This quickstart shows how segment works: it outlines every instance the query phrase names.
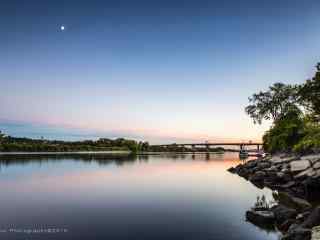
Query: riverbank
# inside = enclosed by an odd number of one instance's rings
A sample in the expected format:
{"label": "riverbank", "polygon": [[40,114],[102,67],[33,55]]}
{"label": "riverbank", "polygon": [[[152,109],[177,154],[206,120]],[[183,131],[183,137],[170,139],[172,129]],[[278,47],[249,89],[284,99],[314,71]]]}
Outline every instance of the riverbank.
{"label": "riverbank", "polygon": [[259,188],[267,187],[275,191],[278,197],[277,202],[271,206],[256,206],[246,213],[247,219],[257,225],[265,224],[274,226],[284,234],[283,239],[287,240],[292,239],[297,240],[320,239],[313,237],[319,234],[320,216],[320,207],[317,206],[320,199],[320,154],[313,155],[300,156],[294,155],[281,155],[269,156],[265,158],[252,160],[231,168],[228,171],[239,175],[252,183]]}

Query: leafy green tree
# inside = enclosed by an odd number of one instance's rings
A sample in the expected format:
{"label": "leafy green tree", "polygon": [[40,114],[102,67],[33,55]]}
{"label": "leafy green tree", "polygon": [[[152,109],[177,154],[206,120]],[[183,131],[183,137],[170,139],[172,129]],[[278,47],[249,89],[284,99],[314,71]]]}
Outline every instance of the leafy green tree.
{"label": "leafy green tree", "polygon": [[0,151],[3,151],[3,140],[5,135],[0,131]]}
{"label": "leafy green tree", "polygon": [[307,116],[304,121],[304,137],[295,145],[293,150],[296,152],[303,153],[319,152],[320,146],[320,124],[317,122],[315,122],[313,117]]}
{"label": "leafy green tree", "polygon": [[0,131],[0,142],[4,137],[6,135],[1,132],[3,131]]}
{"label": "leafy green tree", "polygon": [[302,84],[299,88],[298,94],[300,102],[310,113],[314,115],[319,122],[320,114],[320,63],[318,63],[316,67],[316,72],[313,78],[306,81],[306,83]]}
{"label": "leafy green tree", "polygon": [[291,107],[286,114],[282,116],[276,120],[271,128],[264,134],[263,139],[264,149],[269,152],[273,153],[280,152],[285,152],[293,150],[294,146],[299,143],[299,141],[303,138],[304,134],[304,122],[302,113],[299,109],[295,107]]}
{"label": "leafy green tree", "polygon": [[285,115],[293,106],[297,107],[297,98],[296,100],[297,87],[295,86],[288,85],[281,83],[276,83],[269,87],[269,91],[261,92],[254,94],[249,99],[250,104],[245,109],[246,113],[253,119],[254,123],[258,123],[261,124],[262,120],[270,120],[277,121],[281,117]]}

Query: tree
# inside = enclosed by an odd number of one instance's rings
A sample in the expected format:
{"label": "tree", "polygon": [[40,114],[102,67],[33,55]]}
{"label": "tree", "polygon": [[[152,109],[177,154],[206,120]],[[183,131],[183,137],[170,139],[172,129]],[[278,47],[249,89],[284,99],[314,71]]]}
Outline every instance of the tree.
{"label": "tree", "polygon": [[5,136],[6,135],[1,132],[3,131],[0,131],[0,144]]}
{"label": "tree", "polygon": [[299,141],[305,136],[304,129],[304,124],[302,112],[297,108],[293,107],[288,110],[286,114],[276,120],[271,128],[264,134],[263,139],[264,149],[269,152],[273,153],[278,152],[291,151]]}
{"label": "tree", "polygon": [[269,87],[269,91],[262,92],[262,91],[249,97],[249,102],[252,103],[245,108],[246,113],[253,119],[254,123],[257,123],[261,124],[262,120],[270,120],[277,121],[281,117],[285,115],[293,106],[297,107],[297,86],[288,85],[281,83],[276,83]]}
{"label": "tree", "polygon": [[320,114],[320,63],[318,63],[316,67],[316,71],[315,76],[311,79],[307,79],[306,83],[302,84],[299,88],[298,94],[300,103],[313,115],[319,120]]}

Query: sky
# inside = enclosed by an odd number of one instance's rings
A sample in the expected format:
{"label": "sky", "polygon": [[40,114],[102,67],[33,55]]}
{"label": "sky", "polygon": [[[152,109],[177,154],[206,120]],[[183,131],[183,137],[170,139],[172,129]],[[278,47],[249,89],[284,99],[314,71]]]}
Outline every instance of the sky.
{"label": "sky", "polygon": [[319,16],[320,0],[261,0],[210,0],[164,0],[160,1],[146,0],[89,0],[31,0],[25,1],[3,0],[0,9],[0,130],[11,135],[37,138],[41,137],[71,140],[104,137],[125,137],[157,143],[200,141],[236,141],[259,140],[270,124],[255,125],[244,111],[249,96],[258,91],[267,89],[274,82],[299,83],[312,76],[320,48]]}

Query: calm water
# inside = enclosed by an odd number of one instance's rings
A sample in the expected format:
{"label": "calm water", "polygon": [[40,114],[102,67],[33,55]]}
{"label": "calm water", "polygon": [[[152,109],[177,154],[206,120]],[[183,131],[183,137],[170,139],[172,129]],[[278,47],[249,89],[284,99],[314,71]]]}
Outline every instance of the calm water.
{"label": "calm water", "polygon": [[[119,156],[89,155],[28,157],[18,156],[0,156],[1,165],[0,174],[1,202],[0,207],[0,239],[19,239],[23,240],[44,239],[79,239],[142,240],[147,239],[200,240],[213,239],[230,240],[243,239],[247,240],[278,239],[277,233],[263,230],[256,227],[244,220],[245,211],[254,204],[257,196],[264,194],[271,200],[271,191],[258,189],[243,179],[226,171],[229,167],[239,163],[237,154],[212,155],[198,154],[196,155],[160,155],[132,157],[128,156]],[[41,230],[45,233],[9,232],[11,227],[17,231]],[[45,231],[61,231],[60,233],[49,233]]]}

